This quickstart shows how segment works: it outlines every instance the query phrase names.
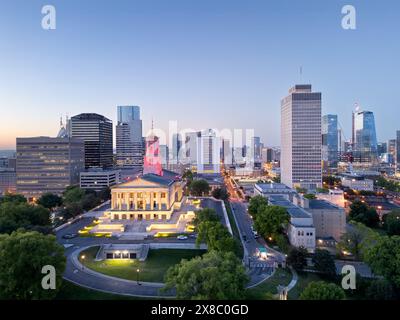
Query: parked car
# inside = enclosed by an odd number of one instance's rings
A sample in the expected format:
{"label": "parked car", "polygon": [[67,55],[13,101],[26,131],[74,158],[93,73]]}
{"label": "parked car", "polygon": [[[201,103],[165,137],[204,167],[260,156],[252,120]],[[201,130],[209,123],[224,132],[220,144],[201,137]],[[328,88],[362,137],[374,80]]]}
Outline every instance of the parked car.
{"label": "parked car", "polygon": [[72,239],[78,236],[77,235],[76,233],[68,233],[62,236],[63,239]]}
{"label": "parked car", "polygon": [[188,238],[188,237],[184,235],[181,235],[177,236],[177,239],[180,240],[187,240]]}

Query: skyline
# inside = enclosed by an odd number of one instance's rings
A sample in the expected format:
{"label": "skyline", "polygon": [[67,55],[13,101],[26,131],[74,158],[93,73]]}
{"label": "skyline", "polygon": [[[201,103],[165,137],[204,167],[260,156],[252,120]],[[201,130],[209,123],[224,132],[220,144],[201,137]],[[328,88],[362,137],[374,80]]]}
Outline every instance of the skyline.
{"label": "skyline", "polygon": [[[279,127],[280,101],[294,84],[311,83],[315,91],[322,91],[322,114],[337,114],[347,139],[351,139],[351,115],[355,103],[359,103],[362,109],[374,112],[379,142],[395,138],[397,127],[393,119],[399,112],[391,95],[396,89],[396,72],[399,68],[400,45],[392,41],[400,22],[395,20],[394,9],[400,6],[393,1],[377,2],[351,1],[357,10],[357,30],[342,30],[341,25],[341,8],[346,2],[332,0],[329,4],[310,1],[305,3],[252,1],[253,6],[233,1],[190,3],[171,1],[167,4],[157,1],[153,3],[118,1],[118,5],[88,1],[81,5],[78,1],[51,1],[57,10],[57,30],[45,31],[40,28],[42,1],[32,1],[27,4],[20,1],[0,4],[0,9],[9,14],[0,22],[0,35],[3,39],[0,52],[0,85],[4,89],[0,97],[2,112],[0,127],[0,149],[15,149],[15,137],[56,135],[59,128],[59,117],[67,113],[70,117],[80,113],[95,112],[105,116],[113,121],[114,137],[118,105],[137,105],[141,107],[144,134],[150,129],[152,117],[156,126],[166,130],[169,120],[177,120],[179,128],[205,129],[209,128],[254,129],[266,145],[279,145],[280,137]],[[297,33],[308,37],[293,36],[294,26]],[[301,65],[304,71],[301,79],[299,70]],[[386,19],[379,19],[377,11]]]}

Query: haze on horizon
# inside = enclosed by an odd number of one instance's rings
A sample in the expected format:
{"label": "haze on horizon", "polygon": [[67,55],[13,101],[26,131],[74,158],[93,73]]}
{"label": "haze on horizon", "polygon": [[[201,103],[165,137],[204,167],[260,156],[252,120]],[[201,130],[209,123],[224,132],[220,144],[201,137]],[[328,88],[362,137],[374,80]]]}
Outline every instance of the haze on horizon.
{"label": "haze on horizon", "polygon": [[[280,101],[295,83],[312,83],[314,91],[322,91],[323,114],[337,113],[347,139],[351,136],[351,112],[357,102],[363,110],[374,111],[379,142],[394,138],[398,125],[394,120],[400,116],[400,109],[394,95],[397,90],[400,65],[400,43],[395,41],[400,29],[399,15],[400,3],[390,0],[351,1],[357,10],[357,30],[345,30],[341,28],[341,9],[348,1],[295,1],[290,0],[270,1],[255,0],[249,1],[213,0],[191,1],[178,0],[132,1],[125,0],[105,1],[51,0],[57,11],[57,30],[46,31],[41,28],[43,0],[1,2],[0,41],[0,149],[14,149],[16,137],[56,135],[59,128],[59,118],[85,112],[96,112],[111,119],[116,125],[116,105],[140,105],[145,134],[150,128],[153,118],[157,128],[168,129],[168,121],[178,121],[179,128],[203,129],[208,128],[253,129],[266,145],[276,146],[280,144]],[[303,70],[302,78],[299,73],[301,65]]]}

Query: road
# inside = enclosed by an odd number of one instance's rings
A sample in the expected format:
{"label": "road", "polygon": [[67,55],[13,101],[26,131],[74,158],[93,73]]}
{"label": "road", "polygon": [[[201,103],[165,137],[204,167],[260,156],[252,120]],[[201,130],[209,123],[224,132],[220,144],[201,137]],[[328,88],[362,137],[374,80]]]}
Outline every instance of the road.
{"label": "road", "polygon": [[[247,211],[247,204],[237,200],[233,200],[231,203],[234,215],[238,224],[238,228],[242,238],[245,249],[245,254],[244,261],[246,262],[246,266],[249,270],[250,281],[248,286],[253,286],[263,281],[273,273],[277,263],[281,263],[285,258],[283,254],[269,247],[261,237],[256,239],[251,228],[253,221]],[[266,260],[256,257],[257,249],[261,247],[266,248],[269,256]]]}

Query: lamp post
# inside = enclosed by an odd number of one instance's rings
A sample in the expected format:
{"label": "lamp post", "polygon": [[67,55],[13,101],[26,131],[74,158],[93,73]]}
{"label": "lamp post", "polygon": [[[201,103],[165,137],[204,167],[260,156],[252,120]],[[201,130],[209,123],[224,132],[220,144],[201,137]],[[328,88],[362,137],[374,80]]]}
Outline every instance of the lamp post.
{"label": "lamp post", "polygon": [[141,285],[139,281],[139,277],[140,269],[135,270],[137,271],[137,285]]}
{"label": "lamp post", "polygon": [[85,255],[83,255],[81,256],[82,266],[82,271],[84,269],[84,265],[83,262],[84,264]]}

